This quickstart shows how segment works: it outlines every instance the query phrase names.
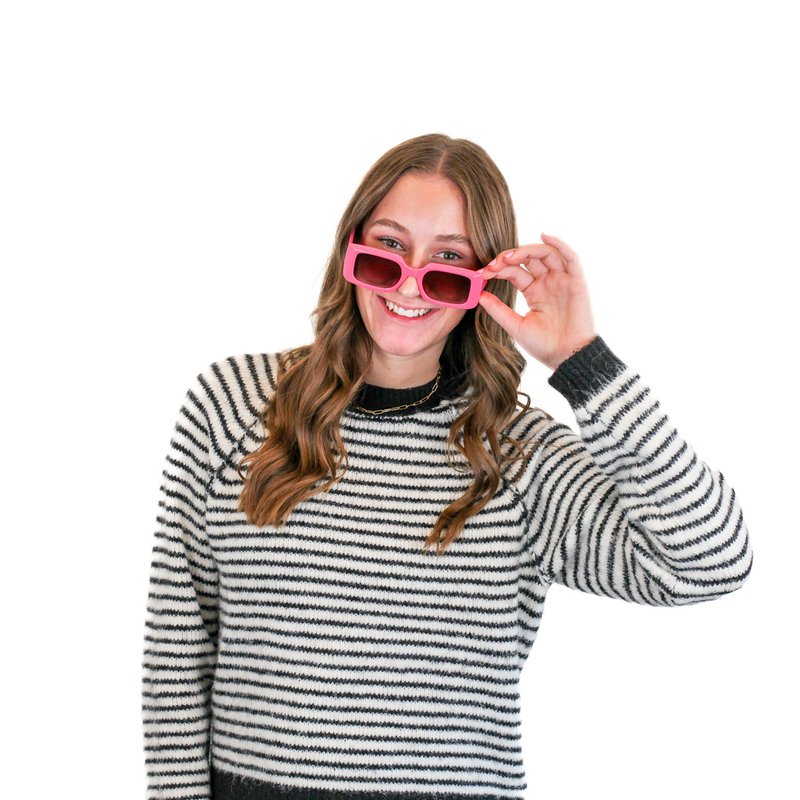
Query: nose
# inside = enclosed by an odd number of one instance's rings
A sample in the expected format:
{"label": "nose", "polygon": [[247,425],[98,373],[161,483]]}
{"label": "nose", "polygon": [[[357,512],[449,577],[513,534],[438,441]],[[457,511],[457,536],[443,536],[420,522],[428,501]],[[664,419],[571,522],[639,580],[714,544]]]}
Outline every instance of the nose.
{"label": "nose", "polygon": [[412,298],[420,296],[419,288],[415,276],[409,276],[397,290],[399,294],[400,294],[407,298]]}

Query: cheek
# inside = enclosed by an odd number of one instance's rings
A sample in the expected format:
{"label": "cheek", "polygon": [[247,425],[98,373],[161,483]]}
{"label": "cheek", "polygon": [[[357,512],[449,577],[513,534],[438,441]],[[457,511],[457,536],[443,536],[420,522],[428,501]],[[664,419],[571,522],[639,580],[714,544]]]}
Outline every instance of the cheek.
{"label": "cheek", "polygon": [[447,308],[444,312],[444,326],[448,333],[454,329],[466,314],[466,310]]}

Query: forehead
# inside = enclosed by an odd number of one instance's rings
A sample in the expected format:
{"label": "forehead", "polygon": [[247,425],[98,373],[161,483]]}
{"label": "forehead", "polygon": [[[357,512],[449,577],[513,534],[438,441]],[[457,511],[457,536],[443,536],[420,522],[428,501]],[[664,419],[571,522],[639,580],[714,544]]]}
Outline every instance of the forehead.
{"label": "forehead", "polygon": [[466,204],[461,190],[450,180],[443,176],[414,173],[407,173],[399,178],[370,215],[366,224],[383,217],[391,217],[414,234],[423,235],[447,235],[456,234],[467,235],[466,216]]}

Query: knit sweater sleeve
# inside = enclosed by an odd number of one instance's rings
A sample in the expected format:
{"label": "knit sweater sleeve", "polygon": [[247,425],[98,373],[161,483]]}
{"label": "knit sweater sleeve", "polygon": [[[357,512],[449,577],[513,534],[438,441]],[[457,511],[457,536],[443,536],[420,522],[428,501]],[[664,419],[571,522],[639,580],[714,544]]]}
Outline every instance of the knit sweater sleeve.
{"label": "knit sweater sleeve", "polygon": [[143,724],[149,799],[176,798],[203,800],[211,797],[209,767],[211,689],[216,660],[218,620],[218,573],[205,531],[206,491],[211,477],[210,454],[210,426],[205,409],[202,376],[198,377],[182,404],[167,456],[161,487],[149,588],[143,664]]}
{"label": "knit sweater sleeve", "polygon": [[750,573],[752,562],[751,546],[736,494],[722,474],[703,463],[674,427],[638,374],[628,368],[599,337],[561,364],[548,381],[565,396],[575,413],[581,436],[562,424],[551,421],[539,434],[544,443],[532,461],[527,497],[528,525],[524,546],[527,560],[538,568],[545,580],[589,592],[641,603],[670,606],[708,600],[739,588]]}

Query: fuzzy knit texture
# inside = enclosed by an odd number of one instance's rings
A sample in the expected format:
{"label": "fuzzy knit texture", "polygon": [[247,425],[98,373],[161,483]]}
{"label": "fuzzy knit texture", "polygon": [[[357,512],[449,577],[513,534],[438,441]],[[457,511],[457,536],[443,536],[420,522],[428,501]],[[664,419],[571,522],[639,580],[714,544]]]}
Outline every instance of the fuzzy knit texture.
{"label": "fuzzy knit texture", "polygon": [[549,379],[575,412],[580,434],[534,407],[507,432],[517,439],[541,442],[529,462],[508,464],[498,492],[441,556],[421,548],[440,511],[466,490],[471,476],[448,465],[444,448],[450,426],[467,400],[444,393],[403,413],[374,417],[351,408],[340,420],[350,466],[335,487],[296,506],[283,528],[255,527],[236,508],[242,483],[235,466],[264,440],[260,412],[274,387],[279,354],[243,355],[217,362],[197,377],[181,408],[163,476],[150,582],[143,665],[143,721],[149,798],[196,800],[289,800],[523,798],[527,786],[521,751],[519,677],[540,625],[547,590],[554,581],[579,590],[645,604],[672,606],[709,600],[738,589],[750,573],[753,555],[735,492],[722,474],[703,463],[670,422],[646,385],[599,337],[561,364]]}

